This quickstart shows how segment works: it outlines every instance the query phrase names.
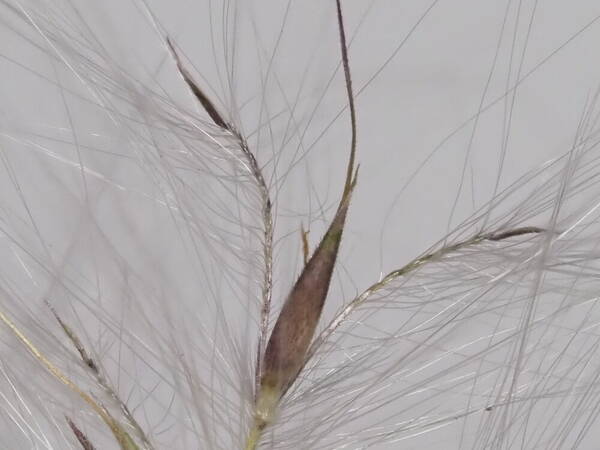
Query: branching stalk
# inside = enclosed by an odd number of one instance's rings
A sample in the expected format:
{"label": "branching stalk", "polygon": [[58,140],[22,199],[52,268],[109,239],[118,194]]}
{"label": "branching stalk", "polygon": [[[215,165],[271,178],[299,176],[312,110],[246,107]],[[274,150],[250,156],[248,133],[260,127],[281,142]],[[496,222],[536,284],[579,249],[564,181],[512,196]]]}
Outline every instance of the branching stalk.
{"label": "branching stalk", "polygon": [[268,187],[261,169],[254,154],[250,149],[246,140],[236,128],[223,117],[209,98],[194,80],[182,63],[171,41],[167,37],[167,44],[181,75],[193,94],[217,126],[234,137],[240,150],[244,156],[250,172],[258,188],[262,206],[262,219],[264,227],[263,234],[263,249],[264,271],[261,296],[260,331],[257,352],[257,361],[255,373],[255,393],[258,389],[262,372],[262,361],[268,335],[270,313],[272,296],[273,234],[272,204]]}
{"label": "branching stalk", "polygon": [[486,241],[501,241],[513,237],[529,234],[537,234],[544,233],[546,230],[536,227],[521,227],[500,232],[493,232],[477,235],[464,241],[444,247],[434,252],[426,254],[413,260],[401,268],[393,271],[389,273],[376,283],[372,285],[351,301],[346,306],[328,325],[313,342],[308,352],[307,361],[313,356],[320,347],[350,315],[372,295],[400,277],[404,276],[429,263],[436,261],[449,254],[480,243]]}

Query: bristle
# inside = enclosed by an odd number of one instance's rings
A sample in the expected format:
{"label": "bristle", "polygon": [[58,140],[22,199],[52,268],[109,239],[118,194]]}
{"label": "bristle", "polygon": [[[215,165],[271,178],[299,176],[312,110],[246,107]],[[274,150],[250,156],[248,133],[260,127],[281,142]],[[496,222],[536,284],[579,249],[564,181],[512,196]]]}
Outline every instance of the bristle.
{"label": "bristle", "polygon": [[[600,93],[593,55],[598,41],[600,17],[591,2],[472,2],[466,14],[456,14],[454,2],[294,1],[95,2],[8,0],[1,2],[0,235],[0,449],[113,449],[299,450],[411,448],[536,449],[594,448],[600,398],[597,358],[600,345]],[[359,188],[355,191],[359,155],[362,164]],[[43,304],[51,298],[52,316]]]}

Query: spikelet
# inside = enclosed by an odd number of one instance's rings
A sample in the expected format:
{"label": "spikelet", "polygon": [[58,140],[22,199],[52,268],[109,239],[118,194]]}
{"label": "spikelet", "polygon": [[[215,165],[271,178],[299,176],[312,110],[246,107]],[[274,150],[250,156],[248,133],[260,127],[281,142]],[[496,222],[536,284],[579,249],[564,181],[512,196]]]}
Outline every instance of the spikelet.
{"label": "spikelet", "polygon": [[343,193],[335,215],[325,234],[313,254],[308,261],[286,300],[272,331],[265,351],[259,389],[256,397],[254,429],[250,433],[247,445],[248,449],[254,448],[261,431],[272,422],[280,399],[294,382],[305,363],[308,348],[313,338],[327,295],[342,237],[352,192],[356,184],[358,169],[354,169],[356,146],[356,115],[348,60],[346,40],[340,1],[336,0],[341,50],[351,119],[352,137],[349,159]]}

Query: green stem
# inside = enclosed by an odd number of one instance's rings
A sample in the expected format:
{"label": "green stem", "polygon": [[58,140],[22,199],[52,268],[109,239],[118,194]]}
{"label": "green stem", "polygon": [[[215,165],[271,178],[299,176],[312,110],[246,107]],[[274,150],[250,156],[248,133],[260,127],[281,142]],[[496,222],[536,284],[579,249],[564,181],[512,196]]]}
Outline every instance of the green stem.
{"label": "green stem", "polygon": [[261,428],[255,424],[251,429],[248,435],[247,442],[246,440],[245,450],[254,450],[257,448],[262,432]]}

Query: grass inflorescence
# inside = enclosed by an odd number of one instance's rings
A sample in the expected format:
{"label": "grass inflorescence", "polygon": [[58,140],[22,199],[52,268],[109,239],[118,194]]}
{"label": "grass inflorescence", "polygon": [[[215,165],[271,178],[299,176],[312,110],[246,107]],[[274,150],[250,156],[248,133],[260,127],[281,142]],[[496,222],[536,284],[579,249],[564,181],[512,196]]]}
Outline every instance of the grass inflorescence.
{"label": "grass inflorescence", "polygon": [[[0,448],[157,450],[161,449],[506,448],[589,448],[598,413],[598,343],[600,171],[597,94],[592,83],[564,87],[571,99],[581,95],[577,118],[557,109],[545,122],[526,107],[563,91],[544,87],[554,79],[552,65],[587,38],[594,43],[595,13],[564,34],[545,30],[541,12],[551,17],[552,7],[508,1],[502,10],[480,10],[481,42],[456,31],[471,26],[441,2],[400,6],[333,0],[316,4],[210,1],[168,8],[146,1],[100,5],[3,1],[3,62],[23,80],[2,92],[10,109],[0,131],[0,249],[0,338]],[[458,68],[450,41],[467,48]],[[560,140],[551,128],[570,120],[571,128]],[[472,55],[485,55],[465,77]],[[419,39],[440,50],[432,56]],[[431,24],[446,30],[440,40]]]}

